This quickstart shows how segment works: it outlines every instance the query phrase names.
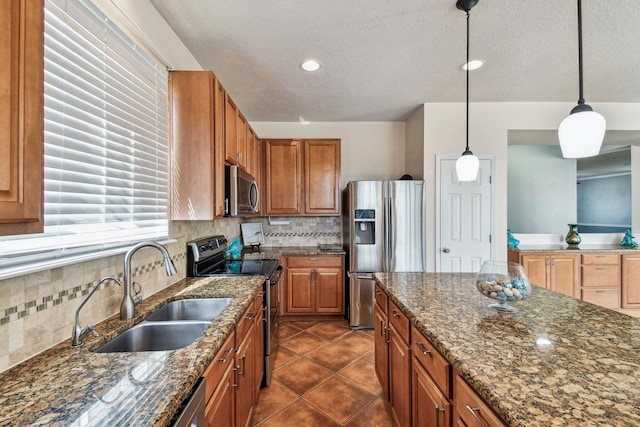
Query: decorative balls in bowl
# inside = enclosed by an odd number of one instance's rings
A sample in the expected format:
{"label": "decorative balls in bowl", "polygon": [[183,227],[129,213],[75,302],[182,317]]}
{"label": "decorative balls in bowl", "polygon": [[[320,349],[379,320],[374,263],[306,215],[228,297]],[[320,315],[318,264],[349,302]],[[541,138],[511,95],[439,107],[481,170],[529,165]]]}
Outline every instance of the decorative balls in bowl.
{"label": "decorative balls in bowl", "polygon": [[518,309],[508,304],[511,302],[516,302],[526,298],[531,294],[531,286],[522,266],[516,263],[501,261],[485,261],[478,272],[476,279],[476,289],[487,297],[497,301],[488,306],[497,311],[505,313],[517,313]]}

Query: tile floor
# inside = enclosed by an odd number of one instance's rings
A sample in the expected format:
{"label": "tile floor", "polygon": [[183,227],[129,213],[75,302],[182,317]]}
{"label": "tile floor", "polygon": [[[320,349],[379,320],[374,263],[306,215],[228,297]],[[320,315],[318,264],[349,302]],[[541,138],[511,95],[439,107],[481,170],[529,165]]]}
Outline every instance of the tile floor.
{"label": "tile floor", "polygon": [[256,427],[335,427],[339,426],[358,427],[390,427],[394,426],[374,370],[373,330],[352,331],[346,321],[297,321],[281,323],[279,330],[280,347],[275,356],[275,365],[271,385],[261,390],[252,423]]}

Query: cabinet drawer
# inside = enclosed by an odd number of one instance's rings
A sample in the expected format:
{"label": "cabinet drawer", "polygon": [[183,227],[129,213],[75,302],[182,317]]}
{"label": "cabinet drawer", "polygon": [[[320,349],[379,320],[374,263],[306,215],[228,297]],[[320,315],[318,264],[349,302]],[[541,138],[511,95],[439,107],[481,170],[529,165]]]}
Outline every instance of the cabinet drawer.
{"label": "cabinet drawer", "polygon": [[582,289],[582,300],[588,302],[607,308],[615,309],[620,308],[620,293],[619,289],[612,288],[610,289]]}
{"label": "cabinet drawer", "polygon": [[385,314],[389,313],[388,312],[388,297],[386,293],[380,288],[378,284],[376,284],[375,287],[374,294],[375,300],[376,302]]}
{"label": "cabinet drawer", "polygon": [[394,326],[399,335],[404,341],[407,345],[409,343],[410,323],[408,318],[399,308],[393,301],[389,301],[389,323]]}
{"label": "cabinet drawer", "polygon": [[619,287],[621,280],[620,265],[582,265],[582,287]]}
{"label": "cabinet drawer", "polygon": [[247,332],[253,323],[255,317],[257,313],[254,305],[255,301],[253,301],[246,310],[238,321],[236,325],[236,348],[238,347],[245,337]]}
{"label": "cabinet drawer", "polygon": [[456,375],[455,384],[455,395],[454,399],[455,411],[457,415],[463,422],[465,426],[472,427],[482,427],[486,426],[501,427],[506,425],[491,409],[473,389],[458,375]]}
{"label": "cabinet drawer", "polygon": [[307,267],[311,268],[316,267],[342,267],[343,263],[343,256],[295,256],[293,257],[287,257],[287,267]]}
{"label": "cabinet drawer", "polygon": [[411,342],[412,353],[416,359],[420,362],[432,378],[438,387],[446,397],[451,397],[451,374],[452,370],[451,366],[448,362],[413,324],[411,327]]}
{"label": "cabinet drawer", "polygon": [[234,351],[235,336],[235,332],[232,331],[223,344],[218,352],[211,361],[204,373],[203,376],[206,380],[205,402],[207,402],[213,394],[223,376],[224,373],[228,366],[233,364],[235,355]]}
{"label": "cabinet drawer", "polygon": [[620,262],[620,255],[616,253],[609,254],[582,254],[582,264],[585,265],[599,264],[618,265]]}

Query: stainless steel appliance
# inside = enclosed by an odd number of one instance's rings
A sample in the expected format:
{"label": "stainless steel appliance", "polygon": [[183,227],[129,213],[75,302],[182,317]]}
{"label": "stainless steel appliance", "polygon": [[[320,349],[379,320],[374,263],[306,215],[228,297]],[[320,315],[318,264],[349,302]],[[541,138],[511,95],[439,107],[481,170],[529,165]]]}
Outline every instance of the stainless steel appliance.
{"label": "stainless steel appliance", "polygon": [[178,415],[176,416],[172,425],[175,427],[205,427],[205,379],[201,378],[196,384],[190,395],[182,406]]}
{"label": "stainless steel appliance", "polygon": [[225,216],[242,216],[258,212],[259,192],[255,178],[246,172],[235,166],[225,165]]}
{"label": "stainless steel appliance", "polygon": [[268,386],[271,382],[274,360],[273,356],[277,350],[279,343],[277,336],[277,330],[279,323],[280,301],[280,280],[282,269],[277,259],[252,259],[226,260],[227,239],[221,235],[201,238],[187,243],[187,277],[224,276],[238,275],[255,276],[265,276],[264,289],[265,294],[264,301],[264,335],[265,373],[262,385]]}
{"label": "stainless steel appliance", "polygon": [[344,232],[343,241],[347,247],[348,254],[349,302],[348,315],[351,328],[372,328],[374,323],[373,305],[374,301],[374,287],[373,272],[425,272],[426,254],[425,214],[424,181],[414,180],[396,180],[394,181],[350,181],[345,190],[346,206],[343,210],[343,224]]}

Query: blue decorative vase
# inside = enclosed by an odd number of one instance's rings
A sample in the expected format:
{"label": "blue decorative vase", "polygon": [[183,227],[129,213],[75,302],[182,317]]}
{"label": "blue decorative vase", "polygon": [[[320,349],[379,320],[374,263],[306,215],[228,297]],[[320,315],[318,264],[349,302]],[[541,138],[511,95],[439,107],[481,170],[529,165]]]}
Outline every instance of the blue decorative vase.
{"label": "blue decorative vase", "polygon": [[567,234],[565,239],[566,243],[570,245],[571,246],[576,246],[581,242],[581,238],[577,230],[577,224],[568,224],[569,228],[569,232]]}
{"label": "blue decorative vase", "polygon": [[510,229],[508,227],[507,232],[508,244],[508,248],[517,248],[519,244],[520,243],[518,239],[515,238],[512,234]]}

